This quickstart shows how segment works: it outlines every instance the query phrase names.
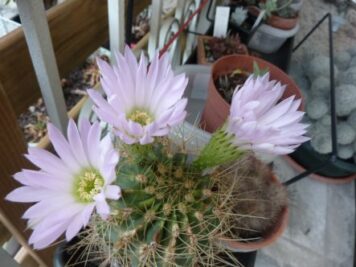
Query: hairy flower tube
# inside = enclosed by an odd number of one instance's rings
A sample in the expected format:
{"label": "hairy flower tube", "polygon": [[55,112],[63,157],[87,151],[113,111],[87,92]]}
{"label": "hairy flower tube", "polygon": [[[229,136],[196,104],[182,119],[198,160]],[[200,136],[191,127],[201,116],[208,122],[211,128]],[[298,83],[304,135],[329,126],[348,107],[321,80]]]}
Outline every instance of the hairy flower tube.
{"label": "hairy flower tube", "polygon": [[295,95],[279,101],[284,92],[286,86],[282,85],[278,82],[273,80],[269,81],[269,72],[264,75],[256,77],[252,74],[240,88],[236,88],[233,96],[230,110],[230,114],[224,126],[213,134],[211,141],[207,144],[194,164],[201,168],[216,166],[237,158],[245,151],[265,152],[273,154],[288,154],[292,152],[301,144],[310,139],[304,135],[308,125],[301,122],[304,112],[298,110],[301,103],[301,99],[295,100]]}
{"label": "hairy flower tube", "polygon": [[47,125],[49,137],[58,156],[40,148],[29,148],[27,158],[34,164],[39,167],[39,170],[33,170],[25,169],[15,174],[14,178],[23,185],[7,195],[6,199],[15,202],[37,202],[24,213],[23,218],[28,219],[28,226],[34,230],[28,242],[34,245],[34,248],[39,249],[47,247],[64,233],[68,241],[78,234],[81,229],[87,225],[94,210],[104,219],[108,217],[110,209],[106,199],[118,200],[121,195],[120,187],[112,184],[116,177],[115,169],[119,159],[119,155],[114,149],[109,136],[100,139],[101,131],[99,123],[90,124],[88,120],[81,120],[79,130],[72,119],[69,123],[67,132],[68,140],[51,124]]}
{"label": "hairy flower tube", "polygon": [[155,56],[148,69],[147,58],[142,54],[138,64],[132,51],[127,46],[124,55],[118,53],[116,56],[117,65],[111,66],[103,60],[98,59],[98,65],[102,76],[101,83],[107,97],[106,101],[101,94],[94,90],[87,90],[95,105],[94,110],[100,119],[108,123],[113,126],[115,134],[126,144],[132,144],[136,143],[145,144],[153,143],[155,137],[167,135],[172,127],[182,123],[186,116],[185,108],[188,100],[182,97],[188,81],[185,74],[174,76],[168,56],[164,54],[160,59],[158,54]]}

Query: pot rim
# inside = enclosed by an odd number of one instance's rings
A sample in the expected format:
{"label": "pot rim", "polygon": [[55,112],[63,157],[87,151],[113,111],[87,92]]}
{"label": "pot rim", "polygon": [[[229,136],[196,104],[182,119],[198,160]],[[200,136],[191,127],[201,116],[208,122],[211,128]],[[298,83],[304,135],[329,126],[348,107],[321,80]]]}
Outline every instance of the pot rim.
{"label": "pot rim", "polygon": [[[215,85],[214,78],[217,74],[218,73],[224,73],[222,72],[217,72],[216,69],[219,64],[223,64],[221,62],[229,60],[231,58],[235,58],[238,60],[236,61],[243,59],[250,59],[251,62],[262,63],[268,66],[269,70],[270,73],[274,73],[278,75],[275,76],[284,76],[286,80],[288,80],[287,84],[284,83],[283,85],[289,85],[292,87],[296,88],[299,92],[301,100],[300,110],[304,112],[304,100],[300,90],[296,83],[295,83],[291,77],[278,67],[271,63],[265,60],[251,55],[247,55],[233,54],[234,55],[229,55],[221,57],[221,58],[214,62],[211,69],[210,78],[213,86],[212,87],[218,94],[218,98],[222,99],[226,104],[230,106],[230,105],[221,95],[218,91]],[[276,79],[274,79],[278,81],[276,82],[282,82]]]}
{"label": "pot rim", "polygon": [[[356,180],[356,173],[348,176],[338,177],[329,177],[314,173],[308,175],[313,179],[323,183],[336,185],[340,185],[352,182],[354,180]],[[284,158],[294,169],[301,173],[306,171],[306,170],[301,164],[294,160],[291,156],[285,154]]]}

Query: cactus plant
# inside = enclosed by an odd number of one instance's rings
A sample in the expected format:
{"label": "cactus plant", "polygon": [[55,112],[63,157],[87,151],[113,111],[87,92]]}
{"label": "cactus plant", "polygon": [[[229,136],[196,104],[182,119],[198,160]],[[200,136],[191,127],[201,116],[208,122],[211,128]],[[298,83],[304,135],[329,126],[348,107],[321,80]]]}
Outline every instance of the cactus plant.
{"label": "cactus plant", "polygon": [[[282,208],[287,202],[286,191],[281,187],[269,182],[265,175],[270,175],[270,171],[262,164],[250,157],[243,159],[232,167],[219,168],[207,174],[202,173],[189,163],[190,159],[180,148],[178,153],[175,146],[166,139],[147,149],[140,148],[136,151],[126,146],[130,151],[129,156],[121,160],[116,182],[122,189],[122,199],[111,204],[112,214],[108,220],[103,220],[98,216],[94,216],[88,228],[81,233],[82,242],[74,245],[75,250],[82,244],[90,250],[89,255],[95,255],[94,259],[104,262],[109,259],[114,259],[122,266],[193,266],[198,263],[204,266],[215,266],[224,260],[216,255],[223,253],[228,254],[232,253],[218,243],[218,238],[225,236],[232,239],[241,239],[246,238],[246,234],[253,235],[258,237],[274,224]],[[240,266],[235,258],[230,266]],[[244,200],[250,195],[249,201]],[[84,252],[88,255],[88,249]]]}
{"label": "cactus plant", "polygon": [[[5,196],[8,201],[25,202],[37,202],[24,213],[33,232],[28,242],[38,249],[45,248],[65,233],[66,240],[70,241],[79,234],[79,240],[74,246],[75,251],[83,251],[82,255],[74,259],[76,263],[92,261],[98,266],[218,266],[222,264],[236,267],[239,263],[224,244],[226,240],[235,244],[246,239],[241,229],[253,231],[253,237],[263,238],[266,230],[271,226],[271,242],[281,234],[286,221],[286,195],[282,186],[273,180],[273,176],[258,165],[250,163],[252,152],[267,152],[281,155],[290,153],[309,138],[305,136],[308,125],[301,122],[303,113],[298,110],[302,100],[295,100],[293,96],[278,102],[286,87],[269,79],[269,73],[259,76],[250,75],[246,82],[233,96],[230,113],[225,126],[214,133],[209,140],[197,149],[195,158],[192,151],[186,152],[188,138],[182,138],[173,143],[168,139],[170,130],[182,123],[186,115],[185,107],[188,101],[182,97],[187,81],[184,74],[174,76],[167,57],[156,54],[147,72],[147,60],[142,54],[138,64],[131,50],[127,47],[124,54],[115,55],[119,65],[113,68],[103,61],[98,61],[102,74],[102,83],[107,99],[94,90],[88,90],[98,117],[110,124],[113,131],[102,139],[99,121],[92,124],[86,119],[79,120],[77,128],[73,120],[68,121],[68,141],[54,125],[49,125],[49,137],[58,156],[39,148],[30,148],[27,158],[41,169],[36,171],[25,169],[15,174],[14,178],[24,185]],[[252,199],[246,197],[246,188],[250,188]],[[274,225],[276,218],[279,222],[276,231]],[[246,221],[240,219],[248,216],[252,218]]]}

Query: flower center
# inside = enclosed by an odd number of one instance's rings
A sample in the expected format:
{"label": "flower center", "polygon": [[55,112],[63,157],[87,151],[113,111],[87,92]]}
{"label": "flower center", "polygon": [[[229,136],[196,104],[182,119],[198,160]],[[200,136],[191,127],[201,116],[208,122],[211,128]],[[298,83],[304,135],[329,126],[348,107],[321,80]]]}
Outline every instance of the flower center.
{"label": "flower center", "polygon": [[147,112],[139,109],[136,109],[127,116],[127,118],[133,121],[142,125],[143,126],[145,126],[149,124],[153,121],[153,117]]}
{"label": "flower center", "polygon": [[86,203],[91,202],[93,201],[93,197],[98,194],[99,194],[104,184],[104,180],[98,171],[92,169],[88,169],[83,171],[76,177],[74,184],[74,195],[80,203],[81,202]]}

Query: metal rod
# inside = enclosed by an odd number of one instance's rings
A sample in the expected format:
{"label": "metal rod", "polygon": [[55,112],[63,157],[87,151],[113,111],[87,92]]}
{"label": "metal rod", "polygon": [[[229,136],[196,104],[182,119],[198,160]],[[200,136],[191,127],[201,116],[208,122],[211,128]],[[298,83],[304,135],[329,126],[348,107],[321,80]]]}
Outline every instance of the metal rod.
{"label": "metal rod", "polygon": [[320,21],[319,19],[319,21],[304,37],[293,49],[292,51],[293,53],[306,41],[309,37],[320,25],[329,15],[329,13],[325,15],[324,16]]}
{"label": "metal rod", "polygon": [[208,8],[206,14],[206,18],[209,22],[213,23],[214,21],[215,20],[209,17],[212,5],[212,4],[214,0],[209,0],[209,3]]}
{"label": "metal rod", "polygon": [[173,43],[179,36],[188,26],[189,24],[193,19],[205,6],[208,2],[210,0],[203,0],[199,7],[198,7],[184,23],[181,27],[170,39],[160,51],[160,56],[162,56],[169,48]]}
{"label": "metal rod", "polygon": [[328,13],[322,17],[319,21],[305,36],[293,49],[293,53],[304,43],[323,22],[328,18],[328,31],[329,51],[330,85],[330,96],[331,118],[331,122],[332,152],[330,158],[325,162],[316,167],[311,170],[308,170],[288,180],[283,184],[287,186],[292,184],[323,168],[330,163],[336,161],[338,152],[337,137],[337,127],[336,129],[337,123],[336,109],[335,98],[335,88],[334,65],[333,40],[332,21],[332,13]]}
{"label": "metal rod", "polygon": [[338,155],[337,134],[337,119],[336,115],[335,96],[335,87],[334,66],[334,61],[333,46],[333,42],[332,21],[332,16],[330,12],[328,15],[329,22],[328,26],[329,26],[329,49],[330,71],[330,96],[331,118],[331,122],[332,128],[331,126],[332,144],[332,153],[335,157]]}
{"label": "metal rod", "polygon": [[317,172],[317,171],[322,169],[327,165],[329,164],[330,160],[324,162],[316,167],[310,170],[307,170],[300,174],[284,182],[283,185],[288,186],[297,182],[301,180],[311,174]]}
{"label": "metal rod", "polygon": [[132,38],[132,30],[133,18],[133,14],[134,0],[128,0],[127,8],[126,13],[126,41],[125,39],[126,44],[130,46]]}

